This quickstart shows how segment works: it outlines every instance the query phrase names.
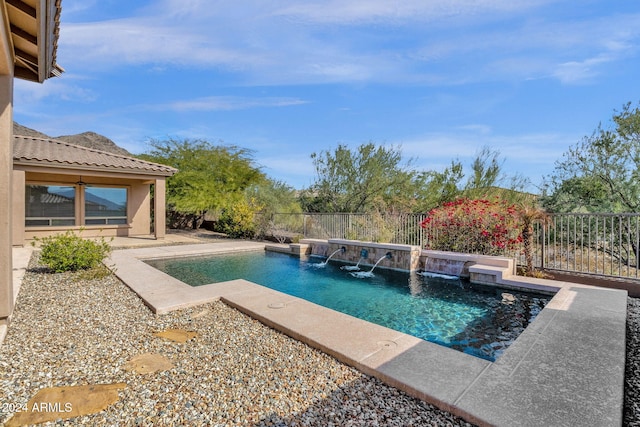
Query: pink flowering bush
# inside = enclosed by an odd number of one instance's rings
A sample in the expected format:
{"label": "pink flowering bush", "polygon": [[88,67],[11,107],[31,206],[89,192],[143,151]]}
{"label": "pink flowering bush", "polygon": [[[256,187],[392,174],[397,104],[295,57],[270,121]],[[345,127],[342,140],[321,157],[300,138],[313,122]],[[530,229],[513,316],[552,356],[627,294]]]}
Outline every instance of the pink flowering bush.
{"label": "pink flowering bush", "polygon": [[491,255],[499,255],[512,250],[517,249],[522,240],[519,223],[519,213],[515,206],[506,203],[500,199],[488,200],[473,200],[465,198],[461,198],[430,210],[427,217],[420,225],[427,230],[427,249]]}

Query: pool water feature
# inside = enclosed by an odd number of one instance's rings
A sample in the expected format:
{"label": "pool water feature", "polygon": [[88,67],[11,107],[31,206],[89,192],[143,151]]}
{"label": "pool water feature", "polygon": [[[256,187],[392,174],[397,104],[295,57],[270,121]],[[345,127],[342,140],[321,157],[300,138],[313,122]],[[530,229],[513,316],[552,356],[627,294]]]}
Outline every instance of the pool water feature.
{"label": "pool water feature", "polygon": [[353,265],[344,265],[340,267],[342,271],[343,270],[347,271],[356,272],[360,270],[360,264],[362,261],[367,259],[368,255],[368,251],[365,249],[361,249],[360,253],[360,257],[357,262],[355,266]]}
{"label": "pool water feature", "polygon": [[374,271],[379,264],[385,259],[392,259],[392,254],[391,252],[387,252],[384,256],[379,259],[369,271],[358,271],[350,273],[353,276],[359,278],[369,278],[374,277]]}
{"label": "pool water feature", "polygon": [[436,258],[428,257],[425,263],[425,273],[431,273],[442,274],[448,276],[458,277],[462,276],[464,267],[466,262],[461,260],[456,260],[440,259]]}
{"label": "pool water feature", "polygon": [[346,251],[346,247],[342,246],[342,247],[336,250],[330,254],[328,258],[322,262],[313,264],[313,267],[322,268],[326,266],[334,255],[335,255],[339,252],[345,253]]}
{"label": "pool water feature", "polygon": [[460,280],[445,280],[412,273],[378,269],[372,277],[357,278],[340,269],[341,262],[330,262],[323,269],[313,268],[314,260],[273,252],[246,252],[242,253],[191,258],[166,259],[146,261],[150,265],[192,286],[198,286],[238,279],[244,279],[362,319],[491,361],[496,360],[546,305],[551,296],[521,292],[474,284]]}

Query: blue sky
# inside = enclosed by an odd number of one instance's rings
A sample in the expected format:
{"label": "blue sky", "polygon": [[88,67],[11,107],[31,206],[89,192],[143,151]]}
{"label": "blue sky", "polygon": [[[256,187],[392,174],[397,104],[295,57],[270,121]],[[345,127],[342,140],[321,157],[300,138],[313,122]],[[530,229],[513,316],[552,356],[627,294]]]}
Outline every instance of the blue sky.
{"label": "blue sky", "polygon": [[502,153],[506,173],[520,173],[538,185],[568,148],[590,134],[625,104],[640,102],[640,2],[625,0],[404,0],[281,0],[276,2],[249,0],[156,0],[152,1],[64,0],[57,60],[67,72],[41,85],[17,80],[14,95],[14,119],[19,123],[53,136],[92,131],[105,135],[133,153],[144,153],[148,139],[195,138],[253,149],[255,159],[267,175],[297,188],[309,187],[316,175],[309,155],[344,144],[354,148],[368,141],[400,148],[405,158],[415,157],[415,169],[440,171],[455,158],[467,165],[482,147],[487,146]]}

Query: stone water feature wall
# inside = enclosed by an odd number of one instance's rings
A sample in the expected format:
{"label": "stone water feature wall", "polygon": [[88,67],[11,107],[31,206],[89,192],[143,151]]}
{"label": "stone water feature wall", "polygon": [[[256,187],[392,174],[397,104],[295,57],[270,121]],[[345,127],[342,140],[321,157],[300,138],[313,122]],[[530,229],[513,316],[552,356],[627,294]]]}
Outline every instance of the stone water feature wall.
{"label": "stone water feature wall", "polygon": [[[346,262],[350,264],[356,264],[360,261],[362,267],[372,267],[382,258],[377,268],[414,271],[420,269],[420,258],[421,248],[416,246],[385,243],[365,242],[353,240],[339,239],[319,240],[321,239],[305,239],[300,242],[299,254],[305,253],[308,255],[317,255],[327,257],[344,246],[345,252],[338,252],[330,259]],[[389,251],[392,254],[390,259],[384,258]],[[361,261],[361,255],[365,255]]]}
{"label": "stone water feature wall", "polygon": [[[365,270],[369,267],[373,267],[379,259],[378,267],[383,268],[410,271],[422,270],[428,272],[459,276],[468,279],[473,283],[489,285],[497,285],[504,288],[529,289],[539,292],[555,293],[557,288],[539,283],[534,279],[529,278],[525,279],[516,276],[516,259],[501,257],[428,250],[423,250],[417,246],[368,242],[342,239],[305,239],[296,244],[290,244],[287,248],[280,245],[267,245],[265,250],[272,250],[301,256],[316,255],[327,257],[336,252],[331,259],[355,265],[359,261],[362,254],[366,252],[366,257],[359,264]],[[387,252],[391,252],[391,259],[384,258]],[[339,249],[345,248],[344,253]]]}
{"label": "stone water feature wall", "polygon": [[458,276],[470,279],[471,282],[476,283],[492,285],[499,284],[502,280],[516,275],[516,264],[514,259],[502,257],[429,250],[423,250],[420,263],[424,267],[424,271]]}
{"label": "stone water feature wall", "polygon": [[469,261],[445,258],[429,257],[424,257],[424,263],[422,263],[424,271],[466,278],[470,277],[469,267],[475,264],[473,261]]}
{"label": "stone water feature wall", "polygon": [[[473,283],[495,284],[499,281],[498,277],[507,277],[515,274],[515,261],[509,258],[429,250],[423,250],[418,246],[384,243],[366,242],[354,240],[338,239],[302,239],[299,244],[290,244],[290,252],[300,255],[313,255],[328,257],[334,254],[331,259],[337,261],[342,261],[349,264],[357,264],[362,255],[366,255],[360,262],[360,266],[365,268],[374,266],[379,260],[378,268],[383,268],[407,271],[415,271],[422,270],[435,273],[457,276],[470,279]],[[391,259],[383,259],[390,251]],[[344,246],[345,252],[340,251]]]}

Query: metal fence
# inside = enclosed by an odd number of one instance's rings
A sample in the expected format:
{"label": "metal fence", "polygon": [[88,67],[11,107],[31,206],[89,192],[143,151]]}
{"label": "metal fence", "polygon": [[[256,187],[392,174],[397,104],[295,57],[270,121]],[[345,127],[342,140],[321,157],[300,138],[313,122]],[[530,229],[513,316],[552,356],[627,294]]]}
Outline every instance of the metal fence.
{"label": "metal fence", "polygon": [[640,245],[640,214],[554,214],[546,224],[536,224],[536,249],[537,267],[589,274],[638,279],[640,275],[638,268],[638,249]]}
{"label": "metal fence", "polygon": [[[547,221],[534,223],[532,252],[534,267],[538,268],[622,278],[640,279],[638,265],[640,242],[640,214],[552,214]],[[419,225],[426,218],[426,214],[353,214],[349,213],[333,214],[305,213],[301,214],[276,214],[269,222],[269,233],[277,238],[297,237],[326,239],[333,238],[404,244],[428,247],[428,231]],[[523,247],[502,255],[516,258],[521,265],[525,263]]]}
{"label": "metal fence", "polygon": [[311,213],[303,214],[275,214],[272,221],[272,230],[282,235],[296,235],[306,238],[328,239],[333,238],[367,241],[407,244],[424,247],[426,243],[426,232],[419,224],[426,218],[426,214],[365,214],[343,213],[331,214]]}

